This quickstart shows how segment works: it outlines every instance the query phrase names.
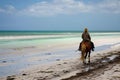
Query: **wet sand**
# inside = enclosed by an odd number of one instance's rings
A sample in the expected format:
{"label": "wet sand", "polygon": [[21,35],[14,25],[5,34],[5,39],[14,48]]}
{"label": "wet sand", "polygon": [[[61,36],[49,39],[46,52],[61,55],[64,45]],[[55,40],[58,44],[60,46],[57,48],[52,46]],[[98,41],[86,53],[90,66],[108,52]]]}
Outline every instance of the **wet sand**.
{"label": "wet sand", "polygon": [[110,48],[109,50],[101,51],[96,52],[92,53],[91,60],[91,64],[89,65],[84,65],[80,60],[80,54],[76,59],[76,57],[74,58],[63,60],[56,59],[56,62],[48,64],[41,65],[37,65],[33,66],[30,68],[23,69],[20,74],[12,75],[4,77],[1,77],[0,80],[119,80],[120,78],[120,49],[120,45]]}
{"label": "wet sand", "polygon": [[[63,80],[120,80],[120,51],[115,53],[113,54],[114,53],[109,53],[111,54],[95,61],[89,65],[88,64],[83,66],[85,66],[85,68],[88,67],[90,68],[86,71],[86,70],[82,72],[78,73],[76,73],[76,75],[66,78],[62,79]],[[111,56],[112,59],[110,59]]]}

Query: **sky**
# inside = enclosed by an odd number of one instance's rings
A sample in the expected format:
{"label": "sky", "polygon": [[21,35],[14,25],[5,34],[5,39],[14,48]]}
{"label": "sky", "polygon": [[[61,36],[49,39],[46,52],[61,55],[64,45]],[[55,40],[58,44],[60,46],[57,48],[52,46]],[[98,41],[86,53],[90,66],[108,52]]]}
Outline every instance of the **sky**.
{"label": "sky", "polygon": [[80,31],[87,27],[89,30],[96,31],[94,30],[101,31],[120,31],[120,0],[0,0],[0,28],[1,32],[3,30],[38,30],[36,31],[45,30],[54,30],[61,31],[59,30],[76,31]]}

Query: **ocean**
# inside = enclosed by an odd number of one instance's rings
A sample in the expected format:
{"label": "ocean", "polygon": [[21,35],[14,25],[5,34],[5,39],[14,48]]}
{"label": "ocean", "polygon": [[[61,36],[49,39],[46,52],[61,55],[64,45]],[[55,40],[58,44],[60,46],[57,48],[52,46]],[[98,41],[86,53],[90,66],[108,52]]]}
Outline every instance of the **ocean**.
{"label": "ocean", "polygon": [[14,47],[27,46],[31,46],[29,45],[33,46],[31,45],[35,46],[36,45],[46,44],[50,43],[49,44],[54,41],[55,42],[59,40],[62,40],[71,38],[75,38],[79,36],[80,36],[81,32],[77,33],[79,32],[72,32],[56,31],[35,31],[37,32],[33,31],[8,31],[8,32],[6,31],[4,32],[0,32],[0,43],[1,47],[0,45],[1,49],[3,47],[5,48],[10,46],[11,48],[11,45],[15,45],[12,47],[16,46]]}
{"label": "ocean", "polygon": [[[36,65],[49,64],[53,62],[59,61],[67,59],[76,58],[80,56],[80,52],[76,52],[76,51],[78,48],[80,42],[82,41],[81,36],[82,32],[80,31],[0,31],[0,76],[7,76],[13,74],[19,73],[22,69],[26,69],[32,66]],[[120,44],[120,32],[118,31],[109,31],[105,32],[97,31],[92,31],[88,32],[90,33],[93,43],[94,41],[95,47],[95,51],[93,54],[99,51],[105,50],[117,45]]]}
{"label": "ocean", "polygon": [[[0,31],[0,48],[4,48],[3,49],[18,47],[18,48],[20,47],[35,46],[41,45],[44,46],[55,44],[59,43],[63,44],[61,43],[68,43],[69,45],[69,42],[76,42],[76,41],[80,42],[81,40],[81,36],[82,32],[80,31]],[[103,37],[107,38],[108,36],[108,38],[112,37],[110,38],[116,37],[120,37],[120,32],[98,32],[92,31],[94,32],[90,32],[90,34],[93,40],[96,39],[103,38]]]}

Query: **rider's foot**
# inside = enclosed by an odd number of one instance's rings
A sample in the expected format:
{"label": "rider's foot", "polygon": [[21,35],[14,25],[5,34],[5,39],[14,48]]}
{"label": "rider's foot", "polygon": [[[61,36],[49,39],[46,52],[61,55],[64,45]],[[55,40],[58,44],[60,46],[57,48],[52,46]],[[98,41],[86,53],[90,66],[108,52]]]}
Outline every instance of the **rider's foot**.
{"label": "rider's foot", "polygon": [[94,48],[92,48],[92,51],[94,51]]}
{"label": "rider's foot", "polygon": [[81,51],[81,48],[79,48],[78,51]]}

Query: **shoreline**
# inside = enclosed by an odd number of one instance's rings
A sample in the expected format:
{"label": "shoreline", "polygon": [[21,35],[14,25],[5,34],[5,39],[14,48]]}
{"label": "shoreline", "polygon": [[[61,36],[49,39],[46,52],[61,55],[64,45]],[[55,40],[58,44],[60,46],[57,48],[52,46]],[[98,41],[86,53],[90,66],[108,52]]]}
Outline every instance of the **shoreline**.
{"label": "shoreline", "polygon": [[[55,62],[49,64],[43,65],[39,65],[31,66],[31,69],[29,66],[29,69],[27,68],[20,71],[21,73],[14,75],[10,76],[13,77],[17,80],[21,80],[21,79],[25,80],[26,79],[33,80],[40,79],[44,79],[48,80],[51,79],[53,80],[55,77],[55,80],[57,79],[58,80],[61,78],[70,77],[68,76],[74,75],[79,72],[81,71],[77,69],[78,67],[82,66],[82,64],[80,60],[79,59],[80,55],[77,57],[64,60],[59,60],[59,59]],[[103,51],[94,52],[90,55],[92,55],[91,58],[91,62],[93,62],[98,59],[103,58],[103,57],[111,54],[112,53],[120,52],[119,51],[120,47],[120,44],[116,45],[115,45],[110,48],[110,49]],[[0,79],[2,80],[6,80],[7,76],[3,78],[1,77]]]}
{"label": "shoreline", "polygon": [[[30,50],[32,51],[28,51],[29,49],[23,53],[25,53],[26,52],[27,54],[20,53],[23,51],[19,50],[16,50],[19,52],[15,53],[12,53],[8,55],[5,55],[1,56],[0,65],[1,70],[0,71],[0,76],[2,77],[14,74],[17,74],[21,72],[21,70],[26,69],[31,67],[36,66],[38,65],[39,67],[43,65],[52,65],[57,62],[58,62],[59,65],[59,62],[63,62],[65,60],[69,61],[70,59],[74,59],[74,60],[80,57],[80,52],[75,52],[75,50],[70,47],[65,47],[67,48],[63,47],[65,48],[57,49],[57,48],[50,51],[51,52],[47,51],[43,52],[39,52],[39,50],[34,50],[33,48],[33,52],[30,47]],[[114,44],[112,45],[107,46],[109,47],[105,47],[104,45],[96,47],[95,51],[93,52],[92,52],[91,56],[96,55],[97,51],[99,54],[99,52],[104,50],[105,48],[105,51],[111,47],[115,45]],[[119,46],[119,43],[117,44],[118,43],[114,43]],[[35,53],[38,52],[40,53]],[[29,53],[30,52],[32,53]]]}

